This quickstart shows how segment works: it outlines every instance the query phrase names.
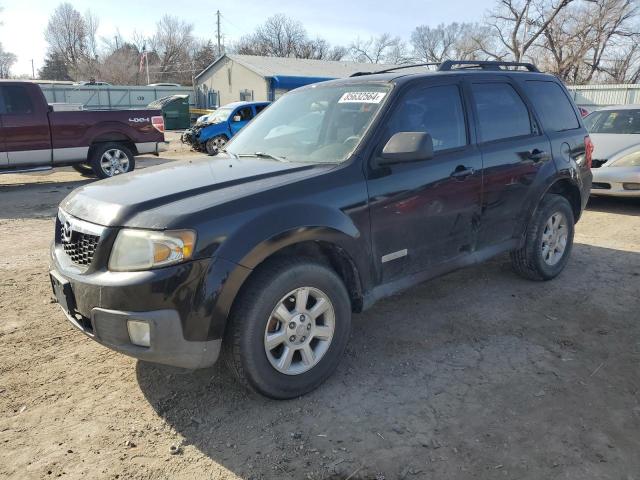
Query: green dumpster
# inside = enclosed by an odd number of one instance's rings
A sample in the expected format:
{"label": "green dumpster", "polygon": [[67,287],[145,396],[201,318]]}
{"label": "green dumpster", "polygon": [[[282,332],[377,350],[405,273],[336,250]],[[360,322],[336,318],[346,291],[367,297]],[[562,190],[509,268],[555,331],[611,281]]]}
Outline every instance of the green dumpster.
{"label": "green dumpster", "polygon": [[148,108],[161,110],[164,120],[165,130],[172,130],[185,129],[190,127],[189,96],[187,95],[170,95],[151,102],[148,106]]}

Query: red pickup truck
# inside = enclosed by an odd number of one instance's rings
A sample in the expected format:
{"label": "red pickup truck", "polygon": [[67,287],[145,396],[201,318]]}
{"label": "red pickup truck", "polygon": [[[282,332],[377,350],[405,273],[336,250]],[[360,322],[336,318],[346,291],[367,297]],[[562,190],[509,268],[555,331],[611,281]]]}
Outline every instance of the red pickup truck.
{"label": "red pickup truck", "polygon": [[37,84],[17,81],[1,81],[0,86],[0,173],[40,170],[59,166],[70,165],[83,174],[94,174],[101,179],[134,170],[135,156],[147,153],[155,154],[164,149],[164,122],[160,110],[95,110],[59,111],[57,107],[48,105],[43,93]]}

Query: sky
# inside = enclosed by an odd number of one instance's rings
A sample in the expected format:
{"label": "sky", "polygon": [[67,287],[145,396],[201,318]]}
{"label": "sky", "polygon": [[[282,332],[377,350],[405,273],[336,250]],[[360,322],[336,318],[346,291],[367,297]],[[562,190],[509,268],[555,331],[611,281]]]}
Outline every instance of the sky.
{"label": "sky", "polygon": [[[112,38],[118,30],[126,40],[135,31],[149,36],[153,33],[156,21],[166,14],[177,16],[194,25],[194,33],[197,37],[215,39],[217,9],[222,13],[221,28],[226,44],[236,40],[244,34],[250,33],[270,15],[283,13],[302,22],[311,37],[321,36],[333,44],[347,45],[357,37],[365,39],[385,31],[408,40],[411,32],[418,25],[436,25],[441,23],[478,21],[492,4],[492,0],[304,0],[229,0],[225,1],[201,0],[182,2],[171,0],[67,0],[81,13],[91,10],[100,20],[98,37]],[[49,16],[60,2],[51,0],[0,0],[3,10],[0,14],[0,42],[6,51],[13,52],[19,59],[12,69],[13,73],[31,75],[33,59],[36,72],[42,66],[47,47],[44,34]]]}

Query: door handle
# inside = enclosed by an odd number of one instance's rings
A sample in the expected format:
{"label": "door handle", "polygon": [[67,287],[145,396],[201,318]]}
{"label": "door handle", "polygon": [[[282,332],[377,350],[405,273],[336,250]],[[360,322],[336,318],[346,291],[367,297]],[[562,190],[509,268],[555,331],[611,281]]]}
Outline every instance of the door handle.
{"label": "door handle", "polygon": [[545,159],[548,158],[548,153],[544,151],[537,149],[535,149],[529,152],[528,153],[528,159],[532,160],[533,162],[537,162]]}
{"label": "door handle", "polygon": [[463,179],[474,174],[475,170],[473,168],[462,166],[464,165],[460,165],[456,167],[456,168],[450,175],[451,177],[459,179]]}

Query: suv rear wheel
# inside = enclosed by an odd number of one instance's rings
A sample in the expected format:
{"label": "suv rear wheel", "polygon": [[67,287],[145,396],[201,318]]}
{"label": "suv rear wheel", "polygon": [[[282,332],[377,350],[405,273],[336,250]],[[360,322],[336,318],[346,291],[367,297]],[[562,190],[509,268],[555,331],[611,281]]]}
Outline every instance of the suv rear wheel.
{"label": "suv rear wheel", "polygon": [[543,198],[528,227],[524,246],[518,250],[511,252],[511,261],[515,272],[526,278],[536,280],[549,280],[557,276],[564,268],[569,258],[573,242],[575,221],[572,209],[567,199],[561,195],[549,194]]}
{"label": "suv rear wheel", "polygon": [[232,370],[245,385],[260,393],[273,398],[282,399],[297,397],[317,388],[336,368],[344,351],[349,338],[351,315],[350,299],[341,278],[328,267],[310,260],[280,260],[266,265],[256,272],[242,293],[231,316],[225,340],[226,359]]}

